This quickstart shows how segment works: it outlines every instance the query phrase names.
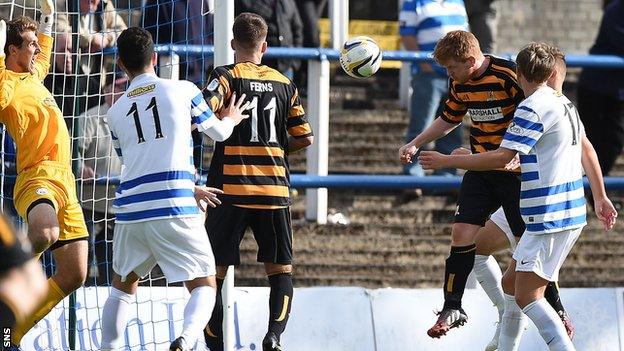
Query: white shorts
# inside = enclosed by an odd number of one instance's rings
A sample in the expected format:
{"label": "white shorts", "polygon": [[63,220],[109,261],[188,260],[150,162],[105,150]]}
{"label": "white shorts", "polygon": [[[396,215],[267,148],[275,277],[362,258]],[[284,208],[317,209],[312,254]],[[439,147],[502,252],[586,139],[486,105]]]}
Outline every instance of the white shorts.
{"label": "white shorts", "polygon": [[490,217],[490,220],[503,231],[507,238],[509,242],[510,246],[509,250],[512,254],[515,250],[517,245],[516,238],[513,234],[506,217],[504,211],[502,207],[498,207],[500,208],[494,212]]}
{"label": "white shorts", "polygon": [[525,233],[520,239],[513,257],[516,261],[516,271],[527,272],[533,272],[539,276],[549,281],[558,281],[559,270],[573,246],[581,234],[582,228],[578,228],[547,234],[531,234]]}
{"label": "white shorts", "polygon": [[157,263],[170,283],[176,282],[187,281],[200,277],[207,277],[215,274],[215,261],[207,234],[201,216],[160,219],[134,223],[118,223],[115,227],[113,241],[113,270],[121,276],[123,282],[132,271],[141,277],[145,277]]}

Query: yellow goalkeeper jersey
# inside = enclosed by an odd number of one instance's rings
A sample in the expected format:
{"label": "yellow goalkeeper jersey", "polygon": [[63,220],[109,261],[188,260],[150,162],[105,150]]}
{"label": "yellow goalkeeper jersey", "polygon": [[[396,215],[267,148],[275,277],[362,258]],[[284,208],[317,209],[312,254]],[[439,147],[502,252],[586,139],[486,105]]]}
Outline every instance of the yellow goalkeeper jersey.
{"label": "yellow goalkeeper jersey", "polygon": [[38,39],[41,51],[36,58],[34,74],[28,73],[17,73],[7,69],[4,57],[0,58],[0,123],[4,124],[15,141],[17,146],[17,169],[19,173],[44,161],[53,161],[71,168],[71,159],[69,134],[61,112],[52,95],[42,82],[48,73],[53,42],[52,38],[39,32]]}

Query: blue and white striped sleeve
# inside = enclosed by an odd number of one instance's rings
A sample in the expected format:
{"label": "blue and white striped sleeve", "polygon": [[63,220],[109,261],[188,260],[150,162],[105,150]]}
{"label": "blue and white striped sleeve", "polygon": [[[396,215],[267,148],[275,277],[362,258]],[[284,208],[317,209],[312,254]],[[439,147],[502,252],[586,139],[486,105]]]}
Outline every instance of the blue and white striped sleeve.
{"label": "blue and white striped sleeve", "polygon": [[418,5],[416,0],[405,0],[403,3],[402,8],[399,14],[399,34],[403,36],[408,35],[416,35],[419,22],[418,19],[418,15],[416,9]]}
{"label": "blue and white striped sleeve", "polygon": [[197,94],[191,99],[191,120],[194,125],[196,125],[199,131],[203,132],[208,129],[218,121],[218,120],[204,99],[203,95],[199,89],[195,89]]}
{"label": "blue and white striped sleeve", "polygon": [[500,146],[509,149],[515,150],[523,154],[528,154],[533,148],[544,133],[544,126],[538,114],[531,108],[520,104],[516,110],[512,123],[508,127]]}

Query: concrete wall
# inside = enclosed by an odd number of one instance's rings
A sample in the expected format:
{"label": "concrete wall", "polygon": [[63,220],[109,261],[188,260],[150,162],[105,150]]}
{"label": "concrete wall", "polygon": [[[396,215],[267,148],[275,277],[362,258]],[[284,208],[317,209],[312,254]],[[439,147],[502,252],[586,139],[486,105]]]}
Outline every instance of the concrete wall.
{"label": "concrete wall", "polygon": [[566,53],[582,54],[587,53],[594,41],[598,30],[602,13],[602,0],[497,0],[494,5],[498,12],[498,37],[497,52],[516,52],[526,43],[532,41],[546,41],[561,47]]}

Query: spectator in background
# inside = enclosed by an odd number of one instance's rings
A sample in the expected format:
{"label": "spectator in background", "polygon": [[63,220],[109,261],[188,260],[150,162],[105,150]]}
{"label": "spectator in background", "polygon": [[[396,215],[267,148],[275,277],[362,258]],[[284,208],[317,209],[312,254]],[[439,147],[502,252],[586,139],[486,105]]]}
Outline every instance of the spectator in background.
{"label": "spectator in background", "polygon": [[[594,146],[604,175],[608,174],[613,167],[624,146],[624,70],[618,68],[608,69],[600,67],[592,68],[588,67],[583,69],[578,82],[578,110],[588,138]],[[589,53],[599,55],[615,55],[624,56],[624,0],[614,0],[610,2],[605,1],[605,8],[597,38]]]}
{"label": "spectator in background", "polygon": [[[319,48],[321,44],[320,41],[320,33],[318,25],[318,21],[327,2],[327,0],[296,0],[297,7],[302,21],[303,47]],[[300,67],[297,71],[295,79],[297,87],[302,95],[307,89],[307,61],[303,60]]]}
{"label": "spectator in background", "polygon": [[470,30],[476,37],[479,42],[481,48],[484,53],[494,53],[496,48],[495,46],[497,30],[497,14],[493,4],[494,0],[464,0],[469,22]]}
{"label": "spectator in background", "polygon": [[[465,7],[462,0],[405,0],[399,16],[400,22],[400,35],[405,49],[412,51],[433,51],[438,41],[447,33],[454,30],[467,30],[468,26]],[[444,68],[438,65],[423,62],[412,66],[412,90],[410,110],[410,119],[406,141],[409,142],[422,132],[441,113],[448,95],[448,77]],[[449,154],[455,149],[461,146],[461,128],[456,128],[446,136],[436,141],[436,150],[445,154]],[[409,175],[424,176],[424,172],[420,164],[415,162],[404,165],[404,173]],[[441,174],[452,175],[457,172],[454,168],[437,173]]]}
{"label": "spectator in background", "polygon": [[[209,45],[213,44],[214,20],[209,0],[146,0],[143,16],[143,27],[153,36],[155,44],[168,44]],[[208,59],[187,55],[186,57],[181,57],[180,78],[194,82],[200,86],[204,86],[205,72],[211,70],[208,64],[212,62]]]}
{"label": "spectator in background", "polygon": [[[86,92],[88,98],[86,105],[82,100],[79,109],[83,110],[100,104],[99,97],[99,89],[104,81],[103,77],[109,72],[113,72],[115,64],[113,55],[102,56],[102,51],[115,46],[118,35],[127,27],[123,19],[117,12],[111,0],[79,0],[80,12],[78,35],[81,54],[79,58],[79,71],[75,73],[79,76],[77,91],[79,95]],[[57,21],[57,32],[72,32],[71,23],[66,13],[65,1],[56,0],[62,4],[59,10]],[[98,91],[93,91],[91,87],[97,87]]]}
{"label": "spectator in background", "polygon": [[[303,28],[301,18],[295,0],[235,0],[235,15],[245,12],[250,12],[260,15],[267,22],[268,28],[268,32],[266,40],[269,47],[302,47],[303,43]],[[291,59],[263,59],[262,63],[276,69],[289,78],[293,79],[295,70],[296,72],[300,65],[300,61]]]}
{"label": "spectator in background", "polygon": [[44,84],[52,93],[64,116],[69,117],[73,116],[74,106],[75,101],[74,97],[76,93],[75,80],[73,73],[72,42],[71,32],[69,32],[70,28],[64,28],[64,31],[57,32],[54,43],[53,58],[51,69],[51,73],[44,79]]}
{"label": "spectator in background", "polygon": [[[87,225],[89,229],[92,249],[90,253],[91,262],[97,262],[98,269],[97,274],[90,269],[89,278],[97,276],[96,285],[106,284],[112,280],[112,237],[114,226],[114,211],[112,205],[115,195],[116,187],[109,182],[96,184],[96,178],[117,177],[121,174],[121,161],[114,151],[109,127],[108,127],[106,114],[112,105],[125,91],[128,78],[122,73],[118,74],[108,74],[104,92],[104,101],[101,105],[93,107],[81,115],[81,136],[79,140],[78,147],[81,163],[78,172],[82,179],[82,188],[80,200]],[[88,279],[87,284],[93,283],[92,279]]]}
{"label": "spectator in background", "polygon": [[312,47],[316,48],[320,47],[320,34],[318,25],[318,21],[327,2],[327,0],[296,0],[297,7],[302,23],[303,47]]}

